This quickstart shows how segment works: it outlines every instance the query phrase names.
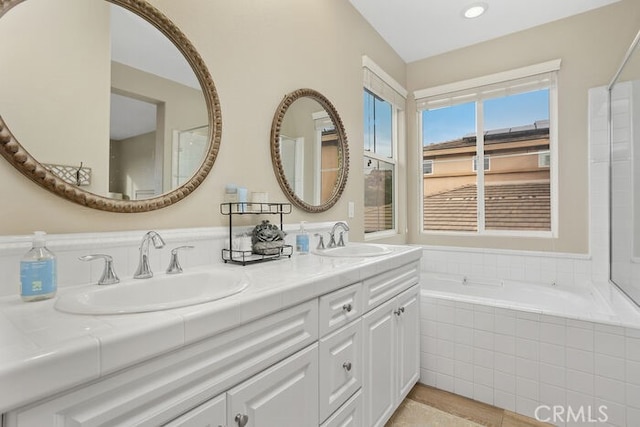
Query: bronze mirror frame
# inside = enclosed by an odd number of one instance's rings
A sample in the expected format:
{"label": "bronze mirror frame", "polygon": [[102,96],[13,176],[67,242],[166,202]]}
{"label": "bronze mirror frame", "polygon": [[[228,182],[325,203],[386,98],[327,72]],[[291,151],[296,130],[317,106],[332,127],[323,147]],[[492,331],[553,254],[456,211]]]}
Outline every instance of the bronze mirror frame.
{"label": "bronze mirror frame", "polygon": [[[324,212],[337,203],[343,193],[347,180],[349,169],[349,153],[347,137],[342,121],[337,111],[330,101],[320,93],[312,89],[304,88],[293,91],[286,95],[279,105],[274,116],[271,129],[271,139],[270,144],[273,169],[279,184],[289,201],[299,208],[307,212],[314,213]],[[340,172],[329,199],[318,205],[309,204],[296,195],[285,175],[279,146],[280,132],[285,115],[289,107],[297,100],[304,97],[313,99],[321,105],[328,114],[335,126],[342,155],[340,159]]]}
{"label": "bronze mirror frame", "polygon": [[[210,171],[218,154],[221,137],[221,117],[220,104],[213,80],[202,58],[183,32],[164,14],[144,0],[105,0],[109,2],[127,9],[150,23],[171,41],[185,57],[196,75],[201,86],[208,110],[209,138],[208,149],[201,165],[188,182],[175,189],[153,198],[137,201],[132,201],[112,199],[91,193],[64,181],[50,172],[22,146],[9,129],[3,118],[0,115],[0,154],[21,173],[40,186],[65,199],[84,206],[105,211],[125,213],[147,212],[168,206],[181,200],[195,190],[203,181]],[[13,7],[27,0],[0,0],[0,18]]]}

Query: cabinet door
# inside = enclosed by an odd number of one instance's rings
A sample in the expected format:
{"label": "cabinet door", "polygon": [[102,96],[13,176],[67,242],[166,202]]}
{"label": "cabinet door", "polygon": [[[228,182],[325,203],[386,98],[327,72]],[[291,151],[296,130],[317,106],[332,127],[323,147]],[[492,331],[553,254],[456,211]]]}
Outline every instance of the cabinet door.
{"label": "cabinet door", "polygon": [[226,395],[224,394],[206,402],[195,408],[171,422],[165,425],[165,427],[227,427],[226,410]]}
{"label": "cabinet door", "polygon": [[397,342],[396,346],[398,353],[397,363],[398,375],[398,390],[397,402],[398,406],[418,380],[419,376],[420,350],[419,323],[419,286],[414,286],[396,298],[397,303],[395,312],[397,324]]}
{"label": "cabinet door", "polygon": [[362,361],[361,321],[358,320],[328,336],[321,339],[319,345],[320,372],[319,379],[319,392],[320,396],[319,403],[320,421],[324,421],[361,387],[363,370]]}
{"label": "cabinet door", "polygon": [[392,414],[396,406],[396,390],[395,357],[397,353],[395,343],[396,316],[394,312],[395,300],[390,300],[363,316],[363,335],[364,375],[363,381],[364,401],[364,425],[372,427],[377,426],[383,426]]}
{"label": "cabinet door", "polygon": [[317,343],[312,345],[242,383],[227,392],[228,421],[230,426],[239,427],[301,427],[318,425],[318,347]]}

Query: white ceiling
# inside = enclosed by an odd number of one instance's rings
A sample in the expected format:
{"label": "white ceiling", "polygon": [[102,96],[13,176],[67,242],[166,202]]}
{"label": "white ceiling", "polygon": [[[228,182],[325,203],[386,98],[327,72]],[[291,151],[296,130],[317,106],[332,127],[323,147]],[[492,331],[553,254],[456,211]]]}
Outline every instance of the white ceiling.
{"label": "white ceiling", "polygon": [[480,0],[489,6],[485,14],[475,19],[463,18],[463,8],[479,1],[473,0],[348,0],[406,62],[411,62],[495,38],[611,4],[621,0]]}

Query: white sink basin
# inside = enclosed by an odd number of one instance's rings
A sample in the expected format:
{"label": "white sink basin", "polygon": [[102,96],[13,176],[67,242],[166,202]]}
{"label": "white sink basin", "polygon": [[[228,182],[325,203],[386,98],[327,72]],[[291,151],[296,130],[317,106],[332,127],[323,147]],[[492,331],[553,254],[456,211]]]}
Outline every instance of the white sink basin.
{"label": "white sink basin", "polygon": [[388,254],[392,252],[392,250],[386,246],[377,244],[359,243],[350,243],[343,247],[338,247],[321,250],[314,252],[318,255],[332,257],[374,257]]}
{"label": "white sink basin", "polygon": [[112,314],[135,313],[157,311],[199,304],[225,298],[243,291],[248,287],[248,279],[244,274],[232,271],[212,270],[203,270],[172,275],[160,274],[148,279],[129,279],[117,284],[100,286],[96,285],[84,286],[80,289],[63,294],[58,297],[55,304],[55,308],[60,311],[78,314]]}

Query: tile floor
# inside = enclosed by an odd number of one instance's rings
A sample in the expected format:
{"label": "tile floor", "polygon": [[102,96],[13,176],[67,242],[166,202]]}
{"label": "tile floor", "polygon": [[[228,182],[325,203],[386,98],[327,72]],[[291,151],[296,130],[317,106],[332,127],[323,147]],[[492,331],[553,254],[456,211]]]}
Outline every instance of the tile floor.
{"label": "tile floor", "polygon": [[388,422],[385,427],[426,427],[431,426],[454,427],[536,427],[549,425],[521,415],[444,391],[420,384],[417,384]]}

